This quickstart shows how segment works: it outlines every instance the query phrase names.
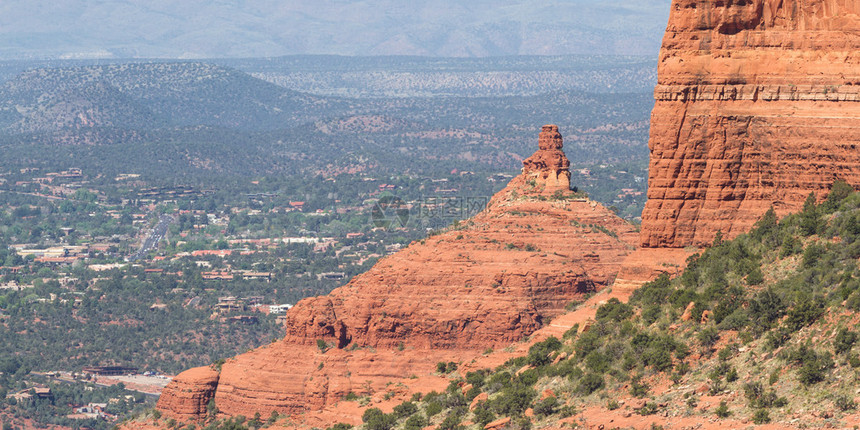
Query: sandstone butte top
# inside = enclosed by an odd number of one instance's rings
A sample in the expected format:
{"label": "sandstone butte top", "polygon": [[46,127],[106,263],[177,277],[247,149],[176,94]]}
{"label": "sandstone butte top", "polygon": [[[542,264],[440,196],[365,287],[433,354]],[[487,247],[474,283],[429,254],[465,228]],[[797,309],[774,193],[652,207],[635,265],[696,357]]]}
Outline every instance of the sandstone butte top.
{"label": "sandstone butte top", "polygon": [[562,150],[563,146],[563,139],[556,125],[544,125],[539,136],[539,150],[523,162],[522,174],[527,181],[534,180],[538,190],[550,194],[560,191],[564,192],[570,190],[570,174],[569,169],[570,163]]}

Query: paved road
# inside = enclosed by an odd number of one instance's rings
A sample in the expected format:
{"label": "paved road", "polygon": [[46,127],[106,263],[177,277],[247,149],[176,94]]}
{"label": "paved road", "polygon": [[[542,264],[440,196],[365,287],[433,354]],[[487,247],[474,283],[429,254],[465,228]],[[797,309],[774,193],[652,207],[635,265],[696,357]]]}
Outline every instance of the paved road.
{"label": "paved road", "polygon": [[127,261],[135,261],[143,257],[151,250],[156,248],[159,241],[165,237],[169,226],[174,220],[170,215],[161,215],[158,223],[150,232],[142,244],[140,249],[128,258]]}

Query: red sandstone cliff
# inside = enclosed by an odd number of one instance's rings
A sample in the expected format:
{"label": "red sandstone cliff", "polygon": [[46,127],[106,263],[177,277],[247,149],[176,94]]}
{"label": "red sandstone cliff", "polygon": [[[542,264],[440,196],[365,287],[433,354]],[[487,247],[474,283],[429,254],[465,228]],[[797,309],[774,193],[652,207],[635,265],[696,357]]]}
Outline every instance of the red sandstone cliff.
{"label": "red sandstone cliff", "polygon": [[731,237],[746,231],[772,205],[780,215],[799,210],[808,193],[824,194],[836,178],[860,186],[860,2],[853,0],[754,0],[750,1],[674,0],[661,54],[651,124],[648,202],[643,213],[641,244],[646,247],[679,247],[709,245],[718,230]]}
{"label": "red sandstone cliff", "polygon": [[[584,293],[601,289],[612,281],[624,257],[634,249],[638,236],[633,227],[597,203],[574,195],[569,189],[569,163],[562,150],[562,138],[555,126],[545,126],[540,135],[540,149],[524,163],[523,173],[492,198],[486,210],[455,229],[426,239],[378,262],[372,269],[327,296],[305,299],[288,312],[285,339],[226,361],[214,386],[212,372],[195,369],[180,374],[164,391],[157,407],[171,416],[187,419],[203,414],[206,403],[213,395],[217,406],[225,414],[252,416],[256,411],[267,417],[273,410],[290,413],[319,409],[340,399],[349,391],[378,390],[394,379],[432,372],[436,362],[475,357],[488,347],[506,346],[541,328],[549,318],[561,313],[565,304]],[[332,347],[324,353],[316,346],[320,338]]]}

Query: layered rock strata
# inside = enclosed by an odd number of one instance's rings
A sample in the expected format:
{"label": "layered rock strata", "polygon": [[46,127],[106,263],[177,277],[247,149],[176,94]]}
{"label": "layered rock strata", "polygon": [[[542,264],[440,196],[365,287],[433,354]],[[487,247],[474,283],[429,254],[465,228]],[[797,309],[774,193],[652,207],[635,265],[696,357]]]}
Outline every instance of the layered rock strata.
{"label": "layered rock strata", "polygon": [[569,169],[570,163],[562,150],[563,146],[563,139],[556,125],[544,125],[539,136],[539,151],[524,161],[522,173],[527,182],[534,182],[539,191],[548,194],[559,192],[567,192],[570,188],[570,173]]}
{"label": "layered rock strata", "polygon": [[838,178],[860,186],[860,18],[860,2],[841,0],[754,0],[748,1],[674,0],[661,52],[651,125],[648,202],[643,213],[641,244],[646,247],[680,247],[709,245],[718,230],[730,238],[746,231],[772,205],[780,215],[799,210],[810,191],[821,197]]}
{"label": "layered rock strata", "polygon": [[171,415],[182,420],[194,419],[205,413],[208,403],[213,397],[219,381],[219,372],[212,367],[201,367],[186,371],[179,375],[170,382],[169,389],[164,390],[160,396],[158,405],[170,410]]}
{"label": "layered rock strata", "polygon": [[[430,237],[378,262],[373,268],[327,296],[305,299],[287,313],[285,339],[227,361],[223,366],[213,395],[218,409],[226,414],[252,416],[257,412],[267,417],[271,412],[292,413],[318,409],[342,399],[345,394],[381,390],[394,379],[433,372],[435,363],[474,357],[487,348],[504,347],[540,329],[548,319],[562,313],[570,300],[604,287],[612,281],[623,259],[634,249],[639,237],[633,227],[596,202],[581,198],[562,186],[569,174],[557,128],[549,126],[541,135],[541,149],[524,165],[524,172],[490,200],[484,212],[444,233]],[[194,382],[199,370],[186,371],[164,390],[158,408],[170,415],[187,418],[190,405],[201,405],[196,414],[203,414],[205,403],[185,399],[187,393],[201,392]],[[538,183],[537,178],[552,178],[550,183]]]}

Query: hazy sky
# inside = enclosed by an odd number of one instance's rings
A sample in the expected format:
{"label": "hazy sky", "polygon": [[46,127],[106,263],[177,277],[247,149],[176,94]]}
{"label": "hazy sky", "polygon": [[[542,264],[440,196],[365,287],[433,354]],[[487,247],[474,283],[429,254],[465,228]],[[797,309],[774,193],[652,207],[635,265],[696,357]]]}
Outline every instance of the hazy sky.
{"label": "hazy sky", "polygon": [[670,0],[435,0],[262,0],[256,1],[194,0],[0,0],[0,58],[163,57],[180,58],[273,56],[295,54],[472,56],[505,55],[540,55],[605,53],[653,55],[657,50],[667,21]]}

